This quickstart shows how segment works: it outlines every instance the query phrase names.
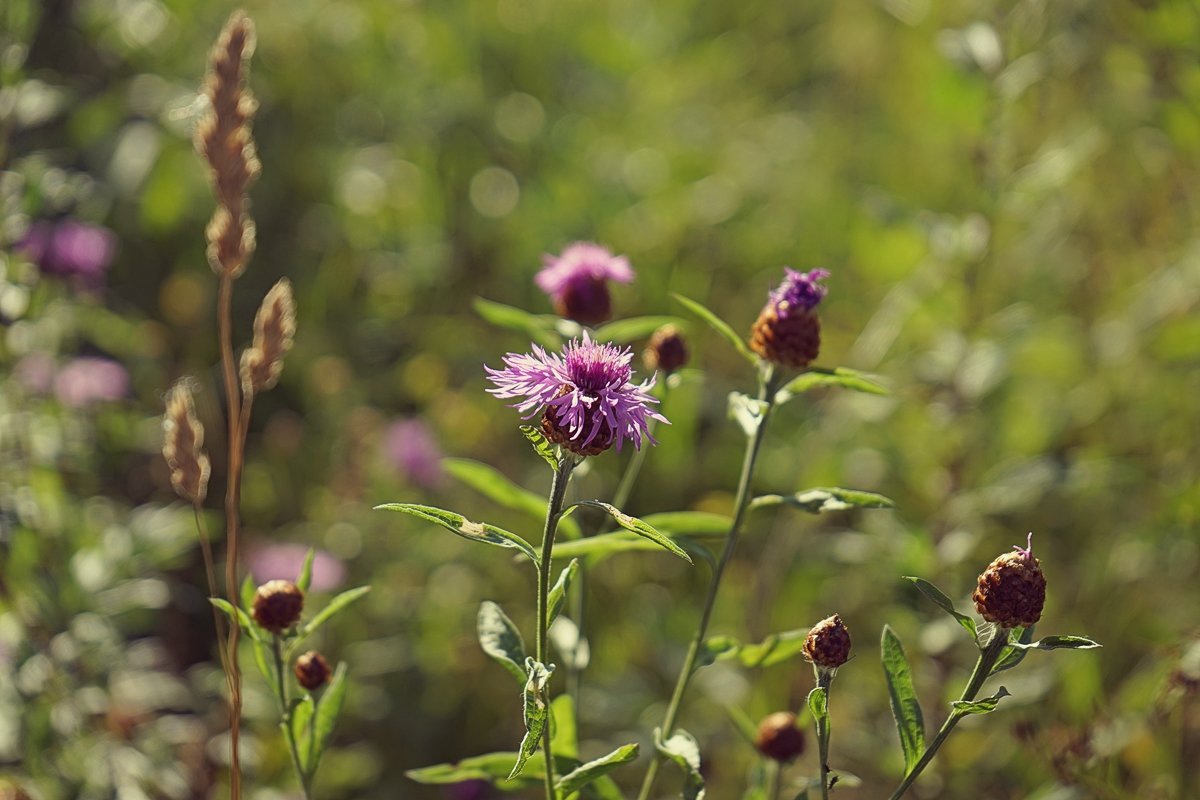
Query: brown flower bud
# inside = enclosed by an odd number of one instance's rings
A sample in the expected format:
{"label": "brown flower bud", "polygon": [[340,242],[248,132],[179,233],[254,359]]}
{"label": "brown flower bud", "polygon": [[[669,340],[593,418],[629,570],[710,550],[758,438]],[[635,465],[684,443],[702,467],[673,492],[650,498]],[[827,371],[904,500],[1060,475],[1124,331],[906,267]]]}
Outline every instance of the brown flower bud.
{"label": "brown flower bud", "polygon": [[328,683],[331,675],[331,669],[325,658],[319,653],[315,651],[309,651],[298,657],[295,663],[294,672],[297,680],[302,687],[311,692],[316,690]]}
{"label": "brown flower bud", "polygon": [[770,714],[761,721],[754,744],[761,754],[778,762],[790,762],[801,755],[805,748],[805,734],[796,724],[796,716],[793,712],[781,711]]}
{"label": "brown flower bud", "polygon": [[602,278],[584,278],[569,282],[553,300],[556,312],[560,316],[590,326],[599,325],[612,317],[611,297],[606,281]]}
{"label": "brown flower bud", "polygon": [[173,386],[167,396],[166,405],[163,421],[164,439],[162,452],[169,467],[172,487],[182,498],[194,504],[201,504],[205,498],[210,471],[210,462],[203,450],[204,431],[195,414],[192,393],[184,381]]}
{"label": "brown flower bud", "polygon": [[1005,628],[1033,626],[1040,618],[1046,595],[1046,581],[1038,560],[1032,555],[1031,537],[1027,548],[1005,553],[993,560],[979,577],[977,587],[972,597],[977,610],[984,619]]}
{"label": "brown flower bud", "polygon": [[835,614],[820,622],[811,629],[805,641],[803,651],[806,659],[813,663],[818,667],[826,669],[834,669],[844,664],[849,659],[851,648],[851,637],[839,615]]}
{"label": "brown flower bud", "polygon": [[689,352],[686,341],[677,327],[673,325],[664,325],[656,330],[650,339],[643,353],[643,360],[648,370],[661,370],[667,373],[672,373],[685,365],[689,357]]}
{"label": "brown flower bud", "polygon": [[304,594],[294,583],[284,580],[272,580],[258,587],[254,597],[252,613],[254,620],[263,628],[275,634],[280,633],[296,624],[300,617],[304,601]]}
{"label": "brown flower bud", "polygon": [[750,341],[750,348],[765,360],[790,368],[803,369],[817,359],[820,348],[820,321],[818,316],[812,312],[792,314],[786,317],[779,317],[773,308],[769,306],[762,311],[754,324]]}

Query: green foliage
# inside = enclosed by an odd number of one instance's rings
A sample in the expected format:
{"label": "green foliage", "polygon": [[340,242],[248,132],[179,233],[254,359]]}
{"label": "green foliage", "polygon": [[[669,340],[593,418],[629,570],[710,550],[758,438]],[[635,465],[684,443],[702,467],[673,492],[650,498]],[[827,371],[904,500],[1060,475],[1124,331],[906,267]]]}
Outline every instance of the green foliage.
{"label": "green foliage", "polygon": [[388,510],[407,514],[438,525],[465,539],[486,543],[501,547],[518,549],[536,564],[539,559],[532,547],[523,539],[517,535],[486,523],[479,523],[468,520],[460,514],[433,507],[416,504],[390,503],[376,506],[376,510]]}
{"label": "green foliage", "polygon": [[480,644],[484,652],[499,663],[524,686],[529,677],[525,668],[526,652],[524,643],[519,631],[497,603],[485,600],[480,606],[477,617],[477,633]]}
{"label": "green foliage", "polygon": [[977,715],[989,713],[997,708],[1000,700],[1012,695],[1005,687],[1001,686],[996,694],[982,700],[970,701],[957,700],[952,703],[953,713],[957,715]]}
{"label": "green foliage", "polygon": [[710,310],[700,303],[680,294],[673,293],[672,298],[700,318],[725,340],[747,361],[752,364],[757,363],[757,358],[750,350],[743,338],[736,333],[731,326]]}
{"label": "green foliage", "polygon": [[905,760],[905,774],[910,772],[925,751],[925,735],[922,711],[913,683],[910,668],[899,639],[890,626],[884,625],[881,644],[882,661],[892,710]]}
{"label": "green foliage", "polygon": [[809,367],[803,373],[786,384],[776,395],[776,403],[785,403],[794,396],[819,388],[836,387],[868,394],[885,395],[889,393],[886,387],[857,371],[842,367],[830,369]]}
{"label": "green foliage", "polygon": [[669,537],[644,521],[626,514],[614,506],[605,502],[593,500],[586,500],[575,503],[563,513],[569,513],[572,508],[583,506],[599,508],[604,511],[621,527],[656,544],[691,564],[693,560],[684,549]]}
{"label": "green foliage", "polygon": [[971,636],[974,641],[977,637],[976,624],[973,618],[957,611],[954,606],[953,601],[932,583],[918,577],[904,576],[905,580],[912,582],[921,593],[953,617]]}
{"label": "green foliage", "polygon": [[737,659],[743,667],[752,668],[767,667],[782,663],[802,653],[804,643],[810,628],[803,628],[768,635],[762,642],[751,644],[744,644],[728,636],[709,637],[704,644],[702,653],[697,662],[697,668],[710,664],[719,659]]}
{"label": "green foliage", "polygon": [[507,778],[511,780],[520,774],[530,756],[537,751],[549,720],[549,707],[547,687],[554,665],[547,666],[530,657],[526,657],[524,668],[528,677],[523,690],[523,713],[526,731],[520,745],[518,757]]}
{"label": "green foliage", "polygon": [[701,763],[699,745],[694,736],[682,729],[678,729],[664,741],[660,730],[655,729],[656,750],[683,771],[684,781],[682,796],[683,800],[704,800],[706,793],[704,777],[701,773]]}
{"label": "green foliage", "polygon": [[855,508],[894,508],[895,504],[892,500],[882,495],[870,492],[837,488],[815,488],[789,495],[765,495],[754,498],[749,505],[750,509],[755,509],[780,505],[785,505],[814,514],[830,511],[839,511]]}
{"label": "green foliage", "polygon": [[581,765],[557,780],[555,787],[564,796],[568,795],[579,790],[604,776],[620,765],[631,762],[637,758],[639,750],[638,744],[627,744],[605,755]]}

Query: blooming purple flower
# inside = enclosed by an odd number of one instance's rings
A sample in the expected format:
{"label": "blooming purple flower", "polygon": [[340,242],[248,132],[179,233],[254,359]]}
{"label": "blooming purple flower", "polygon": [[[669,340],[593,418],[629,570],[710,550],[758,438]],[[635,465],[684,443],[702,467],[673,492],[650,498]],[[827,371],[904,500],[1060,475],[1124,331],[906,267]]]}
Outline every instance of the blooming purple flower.
{"label": "blooming purple flower", "polygon": [[802,313],[810,311],[818,305],[828,292],[827,288],[819,283],[831,274],[825,269],[815,269],[805,273],[785,267],[785,278],[778,288],[770,294],[769,304],[773,305],[778,318],[783,319],[798,311]]}
{"label": "blooming purple flower", "polygon": [[543,255],[543,268],[535,277],[536,285],[549,296],[560,316],[586,324],[597,324],[611,318],[611,302],[607,286],[608,279],[626,284],[633,280],[634,272],[627,258],[611,254],[606,248],[594,243],[578,242],[569,245],[558,257]]}
{"label": "blooming purple flower", "polygon": [[54,392],[59,401],[68,407],[83,408],[99,402],[115,401],[127,395],[130,388],[130,376],[122,365],[110,359],[94,357],[80,357],[72,360],[59,370],[54,379]]}
{"label": "blooming purple flower", "polygon": [[[252,546],[246,555],[246,563],[257,585],[273,580],[295,581],[303,566],[309,547],[298,543],[268,543]],[[327,551],[317,549],[313,563],[311,589],[320,592],[332,590],[342,584],[345,578],[346,570],[342,562]]]}
{"label": "blooming purple flower", "polygon": [[388,462],[414,484],[426,488],[434,488],[443,482],[444,474],[441,464],[442,454],[433,433],[424,421],[415,418],[396,420],[386,430],[383,436],[383,453]]}
{"label": "blooming purple flower", "polygon": [[109,229],[72,219],[66,219],[58,222],[43,220],[33,223],[16,247],[38,266],[43,273],[65,277],[77,277],[89,283],[98,283],[111,264],[116,248],[116,235]]}
{"label": "blooming purple flower", "polygon": [[586,330],[581,340],[573,340],[564,347],[562,354],[551,354],[533,344],[533,355],[510,353],[504,357],[505,369],[484,368],[495,387],[487,391],[500,399],[519,399],[513,406],[530,418],[542,412],[542,429],[552,441],[580,455],[594,455],[615,444],[618,450],[627,438],[639,449],[644,437],[655,443],[647,430],[650,419],[668,422],[650,406],[659,402],[649,392],[655,381],[654,376],[641,384],[631,383],[632,349],[593,342]]}

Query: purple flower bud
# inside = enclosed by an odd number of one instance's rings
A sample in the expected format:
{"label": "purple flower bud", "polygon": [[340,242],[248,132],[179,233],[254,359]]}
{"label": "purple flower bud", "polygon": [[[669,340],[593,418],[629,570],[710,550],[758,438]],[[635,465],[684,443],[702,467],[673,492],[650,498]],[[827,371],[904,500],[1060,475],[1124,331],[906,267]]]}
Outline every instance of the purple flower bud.
{"label": "purple flower bud", "polygon": [[615,256],[602,246],[593,243],[577,242],[567,247],[559,257],[543,255],[544,268],[535,277],[536,283],[551,299],[559,316],[588,325],[596,325],[611,318],[611,300],[607,284],[608,280],[626,283],[633,281],[634,273],[625,256]]}

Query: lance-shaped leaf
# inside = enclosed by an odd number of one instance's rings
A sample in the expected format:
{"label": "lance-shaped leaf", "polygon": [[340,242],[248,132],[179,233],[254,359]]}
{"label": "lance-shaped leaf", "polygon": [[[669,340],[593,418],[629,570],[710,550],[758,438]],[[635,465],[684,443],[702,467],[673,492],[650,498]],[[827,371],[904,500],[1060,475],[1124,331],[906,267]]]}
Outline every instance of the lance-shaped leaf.
{"label": "lance-shaped leaf", "polygon": [[831,511],[839,511],[854,508],[893,508],[896,504],[890,499],[878,493],[832,487],[820,487],[806,490],[790,495],[765,495],[754,498],[749,505],[750,510],[779,505],[787,505],[814,514]]}
{"label": "lance-shaped leaf", "polygon": [[1034,632],[1034,626],[997,631],[989,622],[980,628],[979,641],[983,641],[984,632],[991,629],[992,635],[1006,635],[1008,643],[1001,652],[991,670],[990,675],[1015,667],[1027,656],[1028,650],[1021,645],[1032,644]]}
{"label": "lance-shaped leaf", "polygon": [[[454,784],[474,780],[486,781],[502,792],[526,791],[543,784],[545,770],[541,751],[529,758],[521,775],[511,780],[507,779],[511,766],[519,754],[512,752],[495,752],[466,758],[454,763],[434,765],[407,771],[405,775],[415,782],[430,785]],[[626,800],[611,778],[603,776],[584,787],[578,796],[586,800]],[[562,757],[556,753],[554,757],[556,775],[567,774],[581,766],[577,758]]]}
{"label": "lance-shaped leaf", "polygon": [[[535,519],[543,520],[546,512],[546,499],[516,484],[498,470],[486,464],[469,459],[445,458],[441,463],[447,473],[499,505],[524,513]],[[560,528],[569,538],[578,538],[581,532],[573,519],[560,521]]]}
{"label": "lance-shaped leaf", "polygon": [[440,526],[463,538],[496,546],[517,549],[536,564],[539,558],[530,544],[519,536],[490,524],[473,522],[457,513],[429,506],[403,503],[389,503],[376,506],[374,510],[388,510],[407,514]]}
{"label": "lance-shaped leaf", "polygon": [[899,639],[889,625],[884,625],[881,644],[882,661],[892,709],[905,759],[905,775],[909,773],[920,758],[925,748],[925,736],[922,711],[914,687],[910,669]]}
{"label": "lance-shaped leaf", "polygon": [[732,521],[728,516],[709,512],[691,511],[676,511],[649,514],[642,517],[643,522],[663,532],[676,536],[692,536],[697,537],[724,536],[728,534]]}
{"label": "lance-shaped leaf", "polygon": [[594,340],[600,342],[612,342],[618,344],[625,344],[634,340],[648,336],[661,327],[668,325],[678,325],[682,323],[679,318],[667,316],[643,316],[624,319],[608,323],[597,329],[593,335]]}
{"label": "lance-shaped leaf", "polygon": [[1011,694],[1005,687],[1001,686],[995,695],[981,700],[969,701],[957,700],[952,703],[953,714],[960,716],[989,713],[995,710],[1002,698],[1011,696]]}
{"label": "lance-shaped leaf", "polygon": [[347,687],[347,665],[343,662],[338,664],[332,679],[324,689],[316,706],[312,724],[313,754],[311,762],[308,766],[310,779],[316,771],[332,737],[333,732],[344,701]]}
{"label": "lance-shaped leaf", "polygon": [[241,608],[246,609],[253,609],[253,603],[257,588],[252,574],[247,574],[244,578],[239,592]]}
{"label": "lance-shaped leaf", "polygon": [[[562,558],[587,557],[596,560],[619,553],[635,551],[658,551],[661,546],[655,542],[632,533],[624,530],[555,544],[553,556],[557,559]],[[689,538],[680,536],[671,540],[694,558],[699,558],[711,566],[715,566],[715,558],[710,550]]]}
{"label": "lance-shaped leaf", "polygon": [[728,413],[731,418],[736,421],[740,428],[747,437],[753,437],[761,424],[770,405],[765,402],[736,391],[730,393],[728,397]]}
{"label": "lance-shaped leaf", "polygon": [[524,686],[528,678],[524,665],[527,657],[523,640],[518,630],[499,605],[492,601],[482,601],[477,616],[477,634],[481,647],[486,654],[498,662]]}
{"label": "lance-shaped leaf", "polygon": [[751,351],[745,341],[734,331],[730,325],[721,319],[713,312],[698,302],[679,294],[673,293],[671,296],[693,313],[699,317],[723,338],[734,347],[737,352],[751,364],[756,363],[756,357]]}
{"label": "lance-shaped leaf", "polygon": [[664,756],[678,766],[684,772],[684,785],[682,795],[683,800],[705,800],[705,783],[701,771],[701,762],[698,742],[693,735],[680,728],[667,740],[663,741],[661,729],[656,728],[654,734],[656,749]]}
{"label": "lance-shaped leaf", "polygon": [[243,609],[235,607],[224,598],[210,598],[210,602],[229,617],[232,623],[239,625],[244,632],[252,639],[256,641],[262,641],[263,631],[251,619]]}
{"label": "lance-shaped leaf", "polygon": [[523,710],[526,732],[522,740],[517,760],[508,777],[510,781],[520,774],[527,760],[538,748],[547,725],[548,717],[547,685],[554,666],[545,665],[528,656],[525,662],[525,670],[528,675],[523,694]]}
{"label": "lance-shaped leaf", "polygon": [[476,297],[473,303],[476,312],[487,321],[499,327],[524,333],[531,339],[544,347],[556,349],[561,345],[561,340],[554,332],[558,317],[551,315],[536,315],[515,307]]}
{"label": "lance-shaped leaf", "polygon": [[319,628],[326,622],[371,591],[371,586],[363,586],[347,590],[337,595],[311,619],[299,628],[296,639],[290,644],[292,648]]}
{"label": "lance-shaped leaf", "polygon": [[289,717],[293,739],[296,743],[302,772],[307,775],[312,771],[311,756],[315,751],[315,747],[311,747],[312,727],[312,719],[315,705],[312,694],[306,693],[302,696],[291,699]]}
{"label": "lance-shaped leaf", "polygon": [[554,470],[559,469],[556,447],[547,438],[539,428],[528,425],[521,425],[520,431],[530,443],[536,453]]}
{"label": "lance-shaped leaf", "polygon": [[629,744],[618,748],[610,753],[592,761],[582,764],[574,770],[560,778],[556,784],[556,788],[562,798],[580,790],[585,786],[602,777],[617,767],[636,759],[639,749],[638,744]]}
{"label": "lance-shaped leaf", "polygon": [[736,658],[746,668],[763,668],[782,663],[802,653],[805,640],[810,629],[805,628],[770,634],[760,643],[743,644],[730,637],[724,636],[709,637],[705,642],[697,660],[697,668],[709,664],[718,659],[723,660]]}
{"label": "lance-shaped leaf", "polygon": [[571,584],[579,569],[578,559],[572,559],[570,563],[563,569],[554,585],[550,590],[548,598],[548,624],[553,623],[561,611]]}
{"label": "lance-shaped leaf", "polygon": [[864,374],[851,369],[839,367],[831,369],[810,367],[803,373],[785,385],[776,398],[777,403],[785,402],[795,395],[819,388],[832,387],[843,388],[859,392],[878,395],[888,395],[889,389]]}
{"label": "lance-shaped leaf", "polygon": [[953,601],[932,583],[919,577],[904,576],[905,580],[912,582],[921,593],[949,614],[975,639],[977,635],[975,622],[973,618],[957,611],[954,606]]}
{"label": "lance-shaped leaf", "polygon": [[304,561],[299,575],[296,582],[297,587],[303,592],[308,593],[312,581],[313,567],[316,552],[316,548],[309,548]]}
{"label": "lance-shaped leaf", "polygon": [[1029,643],[1018,641],[1009,643],[1009,646],[1021,650],[1089,649],[1103,647],[1098,643],[1082,636],[1068,635],[1056,635],[1045,637],[1035,642]]}
{"label": "lance-shaped leaf", "polygon": [[574,703],[572,697],[568,694],[562,694],[551,701],[552,738],[552,749],[557,759],[561,757],[579,758],[577,722]]}
{"label": "lance-shaped leaf", "polygon": [[608,513],[619,526],[651,541],[692,564],[692,559],[682,547],[670,538],[642,520],[624,513],[613,505],[595,500],[586,500],[577,502],[567,509],[567,513],[578,506],[587,506],[599,508]]}

